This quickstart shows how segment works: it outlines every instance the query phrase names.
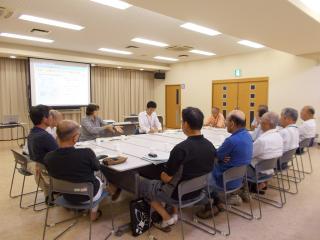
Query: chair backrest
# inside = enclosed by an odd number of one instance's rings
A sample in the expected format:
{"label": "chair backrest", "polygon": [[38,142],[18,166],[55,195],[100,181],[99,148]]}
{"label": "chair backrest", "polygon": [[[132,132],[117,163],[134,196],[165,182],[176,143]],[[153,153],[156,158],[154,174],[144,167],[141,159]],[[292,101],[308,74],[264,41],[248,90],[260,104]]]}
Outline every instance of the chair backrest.
{"label": "chair backrest", "polygon": [[184,181],[182,181],[178,186],[178,194],[181,198],[186,194],[205,188],[208,184],[208,178],[210,173],[188,180]]}
{"label": "chair backrest", "polygon": [[138,121],[138,116],[129,116],[131,117],[126,117],[124,120],[124,122],[138,122],[139,120]]}
{"label": "chair backrest", "polygon": [[21,165],[22,168],[26,169],[27,167],[27,166],[29,159],[28,157],[12,149],[11,150],[12,152],[16,163],[20,165]]}
{"label": "chair backrest", "polygon": [[278,158],[271,158],[273,159],[268,159],[260,160],[255,166],[255,168],[256,172],[260,173],[260,172],[268,170],[277,168],[277,164]]}
{"label": "chair backrest", "polygon": [[285,163],[287,163],[293,160],[293,157],[296,151],[296,149],[293,149],[288,151],[284,153],[283,152],[282,158],[281,156],[279,160],[280,164]]}
{"label": "chair backrest", "polygon": [[124,133],[120,134],[122,133],[117,133],[114,135],[120,135],[124,134],[125,135],[134,135],[136,132],[136,124],[132,123],[130,124],[126,124],[122,126],[121,125],[123,132]]}
{"label": "chair backrest", "polygon": [[89,196],[91,200],[93,197],[93,184],[89,182],[79,183],[73,183],[68,181],[57,179],[53,177],[50,177],[50,192],[56,192],[68,194],[80,195]]}
{"label": "chair backrest", "polygon": [[158,119],[161,124],[162,128],[164,127],[163,124],[163,117],[162,116],[158,116]]}
{"label": "chair backrest", "polygon": [[299,141],[299,146],[300,148],[304,148],[309,147],[312,140],[312,138],[307,138],[305,139],[300,142]]}
{"label": "chair backrest", "polygon": [[226,186],[228,182],[239,179],[243,178],[246,174],[247,169],[247,165],[242,165],[244,166],[233,167],[227,170],[223,173],[223,182]]}

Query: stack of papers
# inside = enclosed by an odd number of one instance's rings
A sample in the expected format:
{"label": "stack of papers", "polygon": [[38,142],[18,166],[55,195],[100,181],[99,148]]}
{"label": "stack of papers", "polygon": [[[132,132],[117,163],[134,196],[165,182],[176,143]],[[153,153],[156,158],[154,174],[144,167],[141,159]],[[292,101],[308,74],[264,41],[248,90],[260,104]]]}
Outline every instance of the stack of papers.
{"label": "stack of papers", "polygon": [[149,154],[146,154],[146,155],[142,157],[142,159],[150,162],[156,165],[159,164],[163,163],[168,161],[169,157],[169,153],[160,152],[159,154],[159,152],[155,152],[156,155],[157,153],[157,157],[151,157],[147,155]]}

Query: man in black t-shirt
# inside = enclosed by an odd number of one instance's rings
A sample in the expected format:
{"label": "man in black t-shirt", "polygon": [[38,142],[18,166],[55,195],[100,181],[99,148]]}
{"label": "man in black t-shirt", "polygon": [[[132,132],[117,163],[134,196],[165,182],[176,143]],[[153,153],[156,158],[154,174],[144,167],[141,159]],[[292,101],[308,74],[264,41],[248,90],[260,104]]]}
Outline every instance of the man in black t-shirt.
{"label": "man in black t-shirt", "polygon": [[46,200],[46,204],[48,201],[48,186],[49,182],[48,177],[44,172],[40,171],[40,164],[43,164],[43,160],[46,154],[51,151],[56,150],[58,146],[55,140],[45,129],[52,123],[52,117],[49,113],[50,107],[43,105],[38,105],[31,108],[29,114],[30,118],[34,125],[35,126],[31,129],[27,139],[28,145],[28,150],[31,161],[29,162],[27,168],[34,176],[37,184],[39,180],[39,186],[43,190]]}
{"label": "man in black t-shirt", "polygon": [[[156,226],[166,231],[170,230],[169,226],[174,224],[178,221],[177,209],[174,207],[174,212],[171,216],[163,206],[162,202],[170,205],[178,203],[178,184],[183,181],[192,179],[206,174],[212,171],[213,168],[216,151],[212,143],[205,139],[201,133],[201,129],[203,124],[203,113],[197,108],[188,107],[182,111],[182,117],[183,121],[182,126],[183,131],[188,137],[187,139],[174,147],[170,154],[170,156],[165,168],[160,177],[161,180],[150,180],[142,178],[140,184],[140,195],[150,201],[151,207],[155,209],[162,217],[162,222]],[[200,192],[196,191],[184,196],[182,200],[188,200],[199,196]]]}
{"label": "man in black t-shirt", "polygon": [[[103,191],[103,185],[100,179],[95,176],[94,172],[99,170],[100,166],[99,162],[96,158],[95,154],[90,148],[76,149],[74,146],[78,140],[80,135],[80,127],[76,122],[69,120],[62,120],[57,127],[57,136],[59,145],[58,149],[49,153],[45,156],[44,161],[50,176],[59,179],[75,183],[88,182],[92,182],[94,189],[94,195],[93,202],[100,198]],[[87,196],[63,194],[65,199],[73,203],[87,202],[90,198]],[[96,220],[102,212],[98,212],[98,206],[91,211],[91,219]]]}

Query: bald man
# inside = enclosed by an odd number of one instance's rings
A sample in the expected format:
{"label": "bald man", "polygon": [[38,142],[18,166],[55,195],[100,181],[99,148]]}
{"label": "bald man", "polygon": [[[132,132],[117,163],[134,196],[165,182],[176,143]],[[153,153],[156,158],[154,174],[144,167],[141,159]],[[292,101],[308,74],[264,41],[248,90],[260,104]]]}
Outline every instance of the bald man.
{"label": "bald man", "polygon": [[[222,145],[218,148],[217,153],[218,162],[216,163],[212,172],[210,183],[213,190],[213,194],[215,209],[215,214],[218,214],[217,209],[222,211],[223,207],[220,200],[218,196],[218,192],[222,190],[223,191],[224,182],[223,181],[223,173],[231,168],[245,165],[247,166],[251,163],[253,148],[253,144],[252,139],[245,127],[246,123],[245,115],[242,111],[238,110],[232,110],[228,115],[226,121],[227,131],[232,134],[230,137],[226,138]],[[242,184],[242,178],[231,181],[227,185],[227,190],[234,189],[238,187]],[[197,216],[201,218],[207,218],[211,217],[210,207],[207,206],[203,210],[197,213]],[[240,196],[239,199],[241,201]]]}
{"label": "bald man", "polygon": [[[57,127],[57,136],[59,148],[56,150],[51,152],[46,155],[44,161],[50,176],[59,179],[75,183],[90,182],[93,184],[94,190],[94,201],[98,200],[101,196],[103,189],[103,185],[100,179],[95,176],[94,172],[99,170],[100,166],[99,162],[96,158],[95,154],[91,149],[87,148],[76,149],[74,146],[78,140],[80,133],[80,127],[76,122],[69,120],[62,120]],[[73,203],[85,203],[89,200],[88,196],[63,194],[65,199]],[[101,211],[98,211],[98,206],[91,211],[91,219],[96,220],[101,215]]]}

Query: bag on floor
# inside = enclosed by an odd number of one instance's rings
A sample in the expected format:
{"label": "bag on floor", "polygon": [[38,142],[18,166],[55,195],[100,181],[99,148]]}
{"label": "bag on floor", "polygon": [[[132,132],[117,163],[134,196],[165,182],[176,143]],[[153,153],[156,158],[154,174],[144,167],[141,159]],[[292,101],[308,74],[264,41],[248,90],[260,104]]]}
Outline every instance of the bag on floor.
{"label": "bag on floor", "polygon": [[131,224],[132,232],[133,236],[138,236],[140,235],[149,229],[150,225],[150,205],[143,199],[137,199],[139,200],[134,200],[130,202],[130,212]]}

